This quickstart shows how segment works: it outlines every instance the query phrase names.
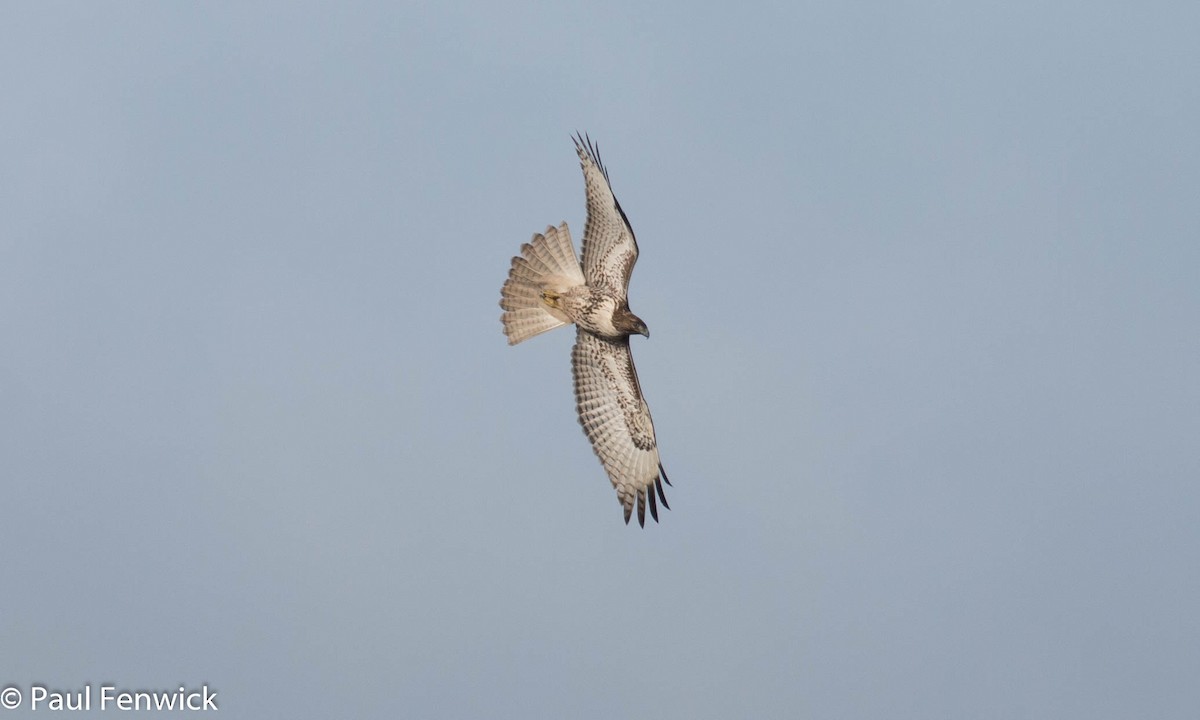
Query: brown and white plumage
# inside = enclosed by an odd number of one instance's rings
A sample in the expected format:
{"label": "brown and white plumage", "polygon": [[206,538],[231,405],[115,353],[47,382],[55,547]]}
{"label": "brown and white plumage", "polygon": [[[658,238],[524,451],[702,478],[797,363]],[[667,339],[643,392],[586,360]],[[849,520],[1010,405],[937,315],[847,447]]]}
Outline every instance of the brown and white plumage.
{"label": "brown and white plumage", "polygon": [[611,189],[607,171],[600,161],[597,152],[590,142],[576,138],[576,146],[585,180],[587,215],[583,241],[583,270],[588,286],[603,287],[625,301],[633,267],[638,257],[638,248],[632,228]]}
{"label": "brown and white plumage", "polygon": [[578,328],[576,343],[572,352],[572,365],[577,411],[580,422],[616,491],[628,522],[636,500],[639,525],[644,525],[647,498],[653,520],[658,521],[656,495],[669,510],[662,485],[667,476],[661,466],[650,412],[642,394],[633,362],[628,338],[610,341]]}
{"label": "brown and white plumage", "polygon": [[658,521],[657,500],[669,509],[661,483],[669,483],[660,461],[652,420],[640,386],[630,350],[629,334],[649,335],[646,325],[628,309],[627,295],[629,279],[638,255],[637,241],[625,215],[612,192],[607,173],[591,140],[576,136],[575,143],[585,181],[587,216],[584,234],[582,268],[575,255],[566,223],[534,236],[513,259],[508,279],[501,290],[502,323],[510,345],[571,322],[577,325],[577,339],[571,356],[578,419],[616,490],[628,524],[636,504],[639,524],[644,525],[647,503],[654,521]]}

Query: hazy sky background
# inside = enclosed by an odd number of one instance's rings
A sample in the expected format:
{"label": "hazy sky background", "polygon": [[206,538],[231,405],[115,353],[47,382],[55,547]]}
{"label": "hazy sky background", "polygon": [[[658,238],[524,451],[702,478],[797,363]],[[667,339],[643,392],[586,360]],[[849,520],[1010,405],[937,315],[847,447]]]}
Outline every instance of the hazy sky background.
{"label": "hazy sky background", "polygon": [[[351,4],[5,3],[0,11],[0,686],[165,688],[210,684],[225,717],[604,718],[1197,718],[1200,694],[1200,4],[1042,2],[994,3],[409,3]],[[633,347],[673,487],[661,525],[630,528],[574,417],[566,329],[508,348],[496,305],[511,257],[533,233],[565,220],[581,236],[584,189],[569,134],[580,129],[596,140],[642,247],[630,303],[653,331]]]}

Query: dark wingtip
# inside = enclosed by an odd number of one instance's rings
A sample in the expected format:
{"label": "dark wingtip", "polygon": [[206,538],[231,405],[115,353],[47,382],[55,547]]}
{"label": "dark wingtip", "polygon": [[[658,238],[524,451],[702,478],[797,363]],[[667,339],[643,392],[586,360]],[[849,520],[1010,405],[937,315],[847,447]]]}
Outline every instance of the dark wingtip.
{"label": "dark wingtip", "polygon": [[655,478],[655,487],[658,497],[666,509],[670,510],[670,507],[665,496],[661,480],[660,478]]}
{"label": "dark wingtip", "polygon": [[659,523],[658,511],[657,507],[656,496],[654,492],[649,492],[648,496],[651,516],[656,523]]}
{"label": "dark wingtip", "polygon": [[668,485],[673,487],[673,485],[670,481],[661,463],[659,463],[659,471],[663,480]]}
{"label": "dark wingtip", "polygon": [[599,145],[590,140],[590,136],[585,132],[581,134],[577,129],[575,134],[572,138],[576,146],[578,153],[586,152],[590,159],[600,170],[606,180],[610,179],[606,168],[600,158],[599,151]]}
{"label": "dark wingtip", "polygon": [[639,490],[637,497],[637,505],[639,526],[644,528],[645,524],[645,490]]}

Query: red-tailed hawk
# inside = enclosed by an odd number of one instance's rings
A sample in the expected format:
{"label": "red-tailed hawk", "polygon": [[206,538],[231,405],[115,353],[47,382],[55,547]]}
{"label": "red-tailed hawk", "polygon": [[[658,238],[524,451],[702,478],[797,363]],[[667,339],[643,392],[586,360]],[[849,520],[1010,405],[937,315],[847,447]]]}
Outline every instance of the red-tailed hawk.
{"label": "red-tailed hawk", "polygon": [[501,291],[502,322],[510,346],[565,324],[576,324],[577,334],[572,360],[576,405],[580,423],[613,484],[628,524],[636,500],[639,525],[644,526],[647,496],[651,515],[658,522],[656,495],[669,510],[662,483],[670,484],[659,458],[652,419],[641,390],[631,354],[629,338],[632,333],[650,337],[645,323],[630,311],[627,300],[628,283],[639,252],[634,233],[609,184],[608,174],[589,138],[574,137],[585,181],[587,216],[582,246],[582,266],[577,258],[566,222],[549,228],[521,247],[521,255],[513,258],[509,276]]}

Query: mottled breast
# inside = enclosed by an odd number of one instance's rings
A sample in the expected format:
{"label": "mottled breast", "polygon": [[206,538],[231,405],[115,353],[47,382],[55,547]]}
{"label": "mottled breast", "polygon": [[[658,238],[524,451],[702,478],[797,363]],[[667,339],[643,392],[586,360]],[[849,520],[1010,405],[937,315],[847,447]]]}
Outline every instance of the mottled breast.
{"label": "mottled breast", "polygon": [[576,319],[576,325],[596,335],[610,339],[617,339],[628,334],[617,330],[613,323],[613,315],[620,302],[615,296],[602,290],[593,289],[583,304],[582,310]]}

